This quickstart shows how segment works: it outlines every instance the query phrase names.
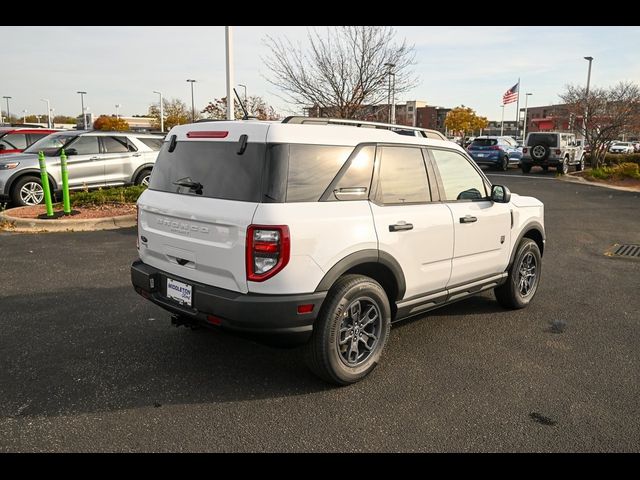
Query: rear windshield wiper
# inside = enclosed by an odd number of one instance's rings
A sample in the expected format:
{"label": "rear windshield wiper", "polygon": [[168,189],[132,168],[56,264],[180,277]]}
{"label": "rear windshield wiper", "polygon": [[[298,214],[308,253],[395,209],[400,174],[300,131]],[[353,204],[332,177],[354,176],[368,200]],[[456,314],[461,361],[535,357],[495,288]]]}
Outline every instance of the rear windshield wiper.
{"label": "rear windshield wiper", "polygon": [[201,194],[203,187],[202,183],[191,181],[193,180],[189,177],[185,177],[185,178],[180,179],[172,183],[175,185],[188,188],[192,190],[196,191],[196,193],[200,192]]}

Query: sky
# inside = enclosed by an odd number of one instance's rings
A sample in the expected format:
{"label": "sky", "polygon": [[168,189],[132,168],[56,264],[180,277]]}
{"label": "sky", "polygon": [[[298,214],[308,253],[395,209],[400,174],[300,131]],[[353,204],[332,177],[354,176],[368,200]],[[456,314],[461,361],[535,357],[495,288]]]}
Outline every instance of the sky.
{"label": "sky", "polygon": [[[226,96],[224,27],[85,26],[3,27],[3,37],[16,40],[5,43],[0,51],[0,96],[11,96],[10,107],[12,114],[38,114],[46,112],[46,104],[39,99],[49,98],[56,114],[79,116],[81,109],[79,90],[86,91],[85,104],[94,115],[115,113],[115,104],[121,104],[119,113],[125,116],[147,113],[149,105],[159,100],[154,90],[163,92],[165,98],[179,98],[191,105],[191,93],[188,78],[197,80],[194,90],[196,108],[202,109],[210,99]],[[415,71],[420,85],[395,100],[399,103],[408,100],[421,100],[430,105],[452,107],[464,104],[490,120],[500,120],[502,95],[520,79],[521,103],[526,92],[533,93],[528,99],[529,107],[561,102],[558,96],[567,84],[586,85],[588,64],[583,56],[594,56],[590,86],[610,86],[622,80],[640,82],[640,27],[536,27],[497,26],[493,27],[395,26],[397,38],[415,46]],[[233,26],[235,83],[246,84],[248,95],[261,95],[281,113],[290,114],[296,110],[280,98],[278,89],[265,80],[267,73],[262,60],[269,52],[263,41],[266,36],[283,37],[306,44],[308,26]],[[515,103],[505,106],[505,119],[515,119],[516,107]],[[6,111],[6,102],[0,98],[2,110]]]}

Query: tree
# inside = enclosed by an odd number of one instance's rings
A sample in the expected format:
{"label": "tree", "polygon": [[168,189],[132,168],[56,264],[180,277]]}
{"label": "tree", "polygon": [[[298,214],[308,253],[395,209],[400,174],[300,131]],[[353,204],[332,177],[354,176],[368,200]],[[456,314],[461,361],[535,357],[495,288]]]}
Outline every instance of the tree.
{"label": "tree", "polygon": [[[250,116],[256,117],[261,120],[276,120],[280,118],[273,107],[267,104],[265,100],[259,96],[249,96],[246,101],[245,106]],[[215,119],[227,119],[227,99],[224,97],[219,99],[215,99],[207,105],[201,113],[205,114],[206,118]],[[239,102],[235,98],[234,103],[234,118],[239,119],[243,118],[243,112]]]}
{"label": "tree", "polygon": [[[177,125],[187,124],[191,122],[191,111],[184,102],[175,98],[170,100],[163,99],[164,119],[164,125],[166,131]],[[159,130],[160,128],[160,111],[159,104],[154,104],[149,107],[149,112],[148,116],[153,118],[152,127]],[[201,117],[196,110],[196,121]]]}
{"label": "tree", "polygon": [[445,126],[450,130],[464,137],[467,132],[472,133],[473,131],[482,129],[487,127],[488,121],[486,117],[477,116],[474,110],[469,107],[463,105],[457,107],[448,112],[445,122]]}
{"label": "tree", "polygon": [[54,124],[55,123],[68,124],[73,124],[75,125],[77,121],[75,117],[66,116],[62,115],[56,115],[53,119]]}
{"label": "tree", "polygon": [[[570,114],[575,118],[574,129],[585,138],[585,143],[591,147],[591,166],[595,168],[601,165],[604,161],[609,143],[620,138],[623,134],[640,131],[640,87],[632,82],[621,82],[614,86],[607,88],[595,88],[590,91],[587,100],[586,89],[580,86],[567,85],[564,92],[560,96],[567,105]],[[582,120],[586,116],[586,123]]]}
{"label": "tree", "polygon": [[93,127],[95,130],[110,131],[125,131],[129,130],[130,126],[126,121],[121,118],[117,118],[112,116],[101,115],[99,118],[94,121]]}
{"label": "tree", "polygon": [[340,26],[327,30],[323,37],[316,31],[308,32],[309,49],[304,50],[287,39],[266,38],[265,43],[271,54],[262,60],[271,74],[266,80],[282,91],[284,100],[302,108],[314,107],[328,115],[343,118],[359,118],[365,105],[374,105],[387,100],[389,89],[389,73],[393,74],[396,94],[407,92],[418,83],[410,67],[414,64],[413,46],[408,46],[405,39],[400,43],[395,41],[395,30],[388,26]]}

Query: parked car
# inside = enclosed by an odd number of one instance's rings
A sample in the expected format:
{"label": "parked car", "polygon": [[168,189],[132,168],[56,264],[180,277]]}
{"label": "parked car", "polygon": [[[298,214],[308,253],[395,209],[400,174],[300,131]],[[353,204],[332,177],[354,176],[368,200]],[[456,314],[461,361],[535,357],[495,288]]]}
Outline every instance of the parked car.
{"label": "parked car", "polygon": [[54,129],[34,128],[0,127],[0,156],[18,153],[23,151],[32,144],[50,134],[59,131]]}
{"label": "parked car", "polygon": [[543,204],[535,198],[512,195],[505,186],[493,185],[462,148],[449,141],[400,135],[392,129],[303,124],[294,117],[279,123],[254,120],[188,124],[172,128],[155,165],[149,188],[140,196],[137,239],[139,259],[130,266],[133,286],[140,295],[170,312],[174,325],[198,325],[268,335],[282,342],[306,344],[308,365],[321,378],[341,385],[359,381],[375,368],[389,337],[390,322],[416,315],[492,288],[500,305],[512,309],[527,307],[538,289],[545,238]]}
{"label": "parked car", "polygon": [[569,165],[575,165],[576,171],[580,171],[584,169],[584,150],[582,144],[579,145],[574,134],[559,132],[529,132],[527,136],[521,160],[521,168],[523,173],[530,173],[532,166],[541,166],[544,171],[547,171],[549,166],[553,166],[558,173],[564,174],[568,173]]}
{"label": "parked car", "polygon": [[70,131],[51,134],[35,143],[20,154],[10,155],[0,158],[0,199],[10,199],[14,206],[33,205],[44,202],[44,194],[39,170],[38,151],[44,151],[51,188],[54,193],[61,189],[60,153],[63,147],[67,156],[69,183],[70,190],[132,184],[147,185],[158,153],[163,143],[163,138],[156,135],[117,132],[79,131]]}
{"label": "parked car", "polygon": [[634,153],[635,150],[633,144],[629,142],[613,142],[609,148],[609,153],[623,154],[627,154]]}
{"label": "parked car", "polygon": [[508,169],[509,164],[513,163],[518,164],[522,156],[522,152],[518,147],[516,142],[511,137],[497,136],[481,136],[476,138],[467,148],[469,154],[478,165],[487,165],[505,171]]}

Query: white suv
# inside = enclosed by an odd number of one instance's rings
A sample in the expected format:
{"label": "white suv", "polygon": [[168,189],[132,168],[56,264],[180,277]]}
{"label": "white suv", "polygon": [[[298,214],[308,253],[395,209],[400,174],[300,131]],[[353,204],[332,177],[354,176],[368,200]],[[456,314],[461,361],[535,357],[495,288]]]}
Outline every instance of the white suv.
{"label": "white suv", "polygon": [[293,342],[306,343],[308,364],[321,378],[340,384],[352,383],[366,376],[377,364],[387,340],[391,322],[413,316],[492,288],[500,304],[508,308],[524,308],[533,298],[539,284],[545,238],[542,203],[535,198],[512,195],[505,186],[492,185],[463,149],[451,142],[398,134],[390,129],[340,125],[308,125],[289,118],[280,123],[248,120],[175,126],[167,136],[154,168],[149,187],[138,200],[138,259],[130,270],[135,291],[172,313],[173,324],[217,326],[238,331],[267,334]]}

